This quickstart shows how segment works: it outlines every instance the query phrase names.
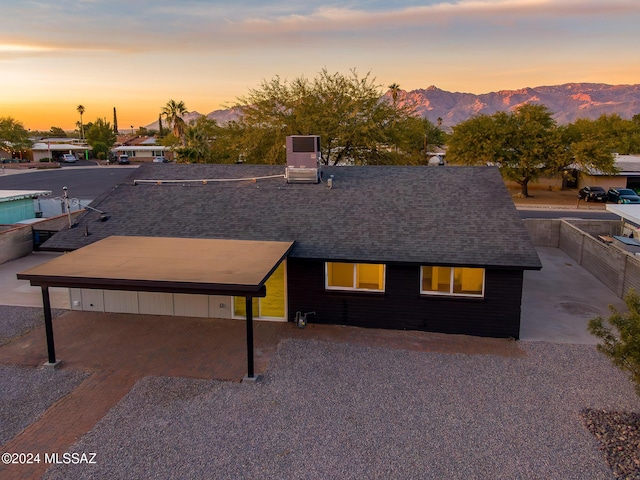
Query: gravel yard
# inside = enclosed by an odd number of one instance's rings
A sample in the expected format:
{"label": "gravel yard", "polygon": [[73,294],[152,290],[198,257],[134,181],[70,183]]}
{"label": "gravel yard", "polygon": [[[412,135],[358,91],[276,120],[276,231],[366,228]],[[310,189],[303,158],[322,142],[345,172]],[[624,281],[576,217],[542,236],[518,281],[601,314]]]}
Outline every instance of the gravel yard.
{"label": "gravel yard", "polygon": [[[32,423],[53,403],[67,394],[80,384],[87,375],[82,372],[69,370],[37,369],[0,365],[0,445],[10,440],[17,434]],[[0,306],[0,346],[12,340],[25,334],[35,326],[43,323],[43,313],[41,308],[5,306]],[[57,315],[61,311],[54,311],[53,316]]]}
{"label": "gravel yard", "polygon": [[4,444],[32,423],[54,403],[77,387],[88,375],[82,372],[70,370],[59,370],[40,368],[36,369],[22,367],[0,366],[0,445]]}
{"label": "gravel yard", "polygon": [[289,340],[282,343],[262,382],[249,384],[147,376],[73,448],[75,452],[97,452],[96,465],[58,465],[47,471],[47,479],[178,478],[298,478],[553,479],[615,479],[596,438],[584,425],[581,412],[587,409],[638,412],[640,403],[629,381],[591,346],[519,342],[528,355],[524,358],[415,352],[313,341]]}
{"label": "gravel yard", "polygon": [[[14,339],[27,333],[36,326],[43,325],[44,321],[43,309],[40,307],[28,307],[0,305],[0,346],[5,344]],[[63,313],[64,310],[51,309],[53,318]]]}

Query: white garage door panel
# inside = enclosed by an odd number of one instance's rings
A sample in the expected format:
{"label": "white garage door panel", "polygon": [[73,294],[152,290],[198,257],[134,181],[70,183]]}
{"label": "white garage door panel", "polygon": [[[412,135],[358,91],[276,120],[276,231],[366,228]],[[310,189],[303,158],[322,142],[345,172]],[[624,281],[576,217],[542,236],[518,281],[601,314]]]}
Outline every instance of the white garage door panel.
{"label": "white garage door panel", "polygon": [[104,290],[104,304],[106,312],[123,313],[130,313],[135,314],[139,313],[138,298],[138,292],[124,291]]}
{"label": "white garage door panel", "polygon": [[81,295],[82,299],[81,300],[82,310],[87,311],[91,311],[104,312],[104,303],[103,290],[86,289],[82,289]]}
{"label": "white garage door panel", "polygon": [[205,295],[183,294],[174,294],[174,314],[177,316],[200,317],[208,317],[208,297]]}
{"label": "white garage door panel", "polygon": [[164,315],[174,315],[173,300],[173,295],[170,293],[140,292],[138,293],[139,307],[139,313],[143,314]]}

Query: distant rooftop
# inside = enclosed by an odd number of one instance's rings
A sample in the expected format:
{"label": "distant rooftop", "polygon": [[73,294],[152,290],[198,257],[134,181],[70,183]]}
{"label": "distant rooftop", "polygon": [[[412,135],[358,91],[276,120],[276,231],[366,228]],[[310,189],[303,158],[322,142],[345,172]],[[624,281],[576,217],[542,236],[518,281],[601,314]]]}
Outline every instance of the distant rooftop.
{"label": "distant rooftop", "polygon": [[41,191],[13,190],[0,190],[0,202],[5,202],[19,200],[29,198],[36,198],[43,195],[49,195],[53,192],[49,191]]}

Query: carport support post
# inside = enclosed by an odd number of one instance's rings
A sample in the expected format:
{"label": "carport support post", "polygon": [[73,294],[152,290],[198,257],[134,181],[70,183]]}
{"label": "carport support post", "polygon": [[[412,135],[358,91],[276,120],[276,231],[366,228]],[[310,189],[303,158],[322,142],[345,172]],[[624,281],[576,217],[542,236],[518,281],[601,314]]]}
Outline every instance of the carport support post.
{"label": "carport support post", "polygon": [[42,292],[45,325],[48,355],[48,363],[45,365],[54,366],[57,364],[56,359],[54,341],[50,300],[48,286],[42,284],[41,288]]}
{"label": "carport support post", "polygon": [[254,379],[254,359],[253,336],[253,313],[252,308],[253,304],[251,296],[245,296],[246,306],[246,315],[247,351],[247,361],[248,365],[247,370],[247,379]]}

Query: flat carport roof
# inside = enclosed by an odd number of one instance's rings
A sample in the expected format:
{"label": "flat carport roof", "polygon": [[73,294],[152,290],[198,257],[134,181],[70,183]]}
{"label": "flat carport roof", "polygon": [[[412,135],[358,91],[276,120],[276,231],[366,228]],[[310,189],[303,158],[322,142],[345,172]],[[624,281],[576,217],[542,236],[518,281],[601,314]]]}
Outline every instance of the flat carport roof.
{"label": "flat carport roof", "polygon": [[17,274],[18,279],[29,280],[32,286],[41,286],[46,330],[49,364],[56,365],[51,312],[48,287],[59,287],[197,294],[244,296],[246,300],[248,378],[254,378],[253,357],[253,325],[252,298],[266,296],[265,282],[291,250],[294,242],[144,237],[112,236]]}

